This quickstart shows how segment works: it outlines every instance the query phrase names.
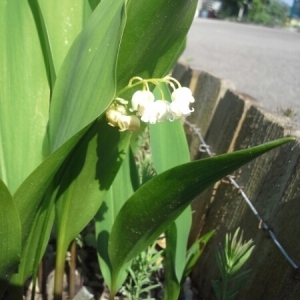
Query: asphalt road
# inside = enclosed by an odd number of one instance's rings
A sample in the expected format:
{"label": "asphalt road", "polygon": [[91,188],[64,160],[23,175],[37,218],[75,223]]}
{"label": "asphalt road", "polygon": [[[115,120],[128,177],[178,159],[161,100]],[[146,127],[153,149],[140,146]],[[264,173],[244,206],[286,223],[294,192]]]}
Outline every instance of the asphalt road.
{"label": "asphalt road", "polygon": [[283,109],[292,109],[296,114],[293,121],[300,122],[300,33],[294,32],[287,29],[279,29],[215,20],[196,18],[193,23],[188,35],[187,47],[180,60],[188,62],[192,67],[209,72],[218,77],[225,78],[231,80],[235,86],[237,90],[250,95],[260,101],[266,109],[279,112]]}

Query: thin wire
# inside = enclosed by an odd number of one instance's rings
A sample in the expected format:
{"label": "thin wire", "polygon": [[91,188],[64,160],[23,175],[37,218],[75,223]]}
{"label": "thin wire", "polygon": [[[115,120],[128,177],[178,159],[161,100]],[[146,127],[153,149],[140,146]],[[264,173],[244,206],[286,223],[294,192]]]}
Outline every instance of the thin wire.
{"label": "thin wire", "polygon": [[[233,186],[237,189],[252,211],[253,213],[259,221],[259,228],[266,230],[273,241],[282,254],[290,264],[294,270],[295,271],[300,272],[300,268],[299,267],[291,258],[279,242],[276,235],[259,214],[244,191],[243,189],[230,174],[226,178],[228,179]],[[212,151],[211,153],[210,147],[205,141],[201,133],[201,130],[193,124],[185,120],[184,122],[191,128],[198,137],[201,143],[199,147],[199,151],[201,152],[205,152],[211,157],[213,156]]]}

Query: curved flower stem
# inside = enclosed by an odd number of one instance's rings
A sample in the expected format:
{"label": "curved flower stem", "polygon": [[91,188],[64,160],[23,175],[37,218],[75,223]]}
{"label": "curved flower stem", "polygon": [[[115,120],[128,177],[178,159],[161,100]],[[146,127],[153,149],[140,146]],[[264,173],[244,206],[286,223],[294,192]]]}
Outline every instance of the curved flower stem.
{"label": "curved flower stem", "polygon": [[161,82],[156,82],[156,86],[159,90],[161,95],[161,100],[165,100],[165,95],[163,91],[163,90],[159,84]]}
{"label": "curved flower stem", "polygon": [[[160,85],[158,84],[163,82],[169,84],[173,89],[174,90],[176,89],[174,83],[173,85],[173,81],[180,89],[181,85],[178,80],[177,80],[169,75],[168,75],[163,78],[156,78],[144,79],[140,77],[136,76],[130,79],[128,85],[117,93],[116,97],[118,97],[121,95],[126,91],[141,84],[143,84],[149,91],[148,83],[151,83],[155,85],[155,86],[159,86]],[[162,91],[161,92],[163,98],[164,96],[164,95]],[[134,83],[133,82],[137,80],[139,81]]]}
{"label": "curved flower stem", "polygon": [[129,85],[124,88],[117,93],[116,97],[118,97],[128,90],[134,87],[139,85],[140,84],[144,84],[142,83],[144,82],[140,81],[138,82],[137,82],[131,85]]}
{"label": "curved flower stem", "polygon": [[175,82],[179,89],[180,88],[182,87],[179,81],[169,75],[168,74],[165,78],[175,91],[175,89],[176,89],[172,82]]}
{"label": "curved flower stem", "polygon": [[128,84],[128,86],[132,86],[133,85],[133,81],[137,80],[141,82],[142,81],[144,81],[144,79],[138,76],[134,76],[136,77],[131,78]]}

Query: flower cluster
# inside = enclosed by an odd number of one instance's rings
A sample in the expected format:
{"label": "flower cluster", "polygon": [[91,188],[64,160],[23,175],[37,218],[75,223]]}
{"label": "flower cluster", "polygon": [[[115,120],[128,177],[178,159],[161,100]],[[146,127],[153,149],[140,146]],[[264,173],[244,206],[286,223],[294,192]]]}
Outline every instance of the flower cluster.
{"label": "flower cluster", "polygon": [[[140,122],[138,118],[139,116],[142,122],[153,124],[167,120],[172,121],[191,114],[194,110],[189,107],[190,103],[193,103],[195,100],[190,89],[181,86],[179,82],[170,76],[166,76],[165,78],[157,79],[143,79],[139,77],[135,77],[131,79],[128,85],[122,92],[129,88],[133,88],[138,84],[143,84],[143,90],[139,90],[134,93],[131,100],[131,108],[128,109],[131,113],[135,112],[136,115],[127,115],[127,107],[128,101],[118,97],[105,113],[108,120],[108,124],[112,126],[119,126],[120,131],[129,130],[138,130],[140,126]],[[173,90],[171,97],[171,102],[164,99],[164,94],[159,85],[160,82],[164,82],[170,85]],[[155,100],[154,94],[149,89],[148,83],[153,83],[158,87],[161,93],[161,99]],[[174,81],[178,87],[175,89]],[[138,81],[135,84],[134,81]]]}

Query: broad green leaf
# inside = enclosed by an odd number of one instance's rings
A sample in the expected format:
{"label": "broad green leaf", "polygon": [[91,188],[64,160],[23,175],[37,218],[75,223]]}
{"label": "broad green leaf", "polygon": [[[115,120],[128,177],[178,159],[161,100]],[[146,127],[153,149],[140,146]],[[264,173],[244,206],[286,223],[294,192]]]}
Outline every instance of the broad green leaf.
{"label": "broad green leaf", "polygon": [[101,1],[102,0],[88,0],[88,1],[90,8],[91,11],[94,11],[97,6]]}
{"label": "broad green leaf", "polygon": [[41,205],[42,200],[45,193],[54,176],[71,151],[85,131],[85,129],[76,135],[51,155],[47,157],[43,163],[38,166],[25,180],[13,196],[19,215],[23,217],[21,218],[22,238],[22,247],[24,247],[29,234],[32,228],[34,222],[34,218]]}
{"label": "broad green leaf", "polygon": [[122,35],[125,21],[125,0],[102,0],[93,13],[84,28],[71,47],[58,73],[53,93],[50,112],[49,130],[51,151],[55,150],[75,134],[85,127],[92,123],[95,119],[103,113],[115,96],[116,85],[115,78],[115,72],[120,40]]}
{"label": "broad green leaf", "polygon": [[[90,6],[88,1],[80,0],[54,0],[50,1],[46,0],[39,0],[40,7],[44,18],[50,43],[56,74],[58,72],[69,50],[75,39],[81,31],[83,27],[86,18],[85,13]],[[89,9],[89,14],[91,14],[91,9]]]}
{"label": "broad green leaf", "polygon": [[112,285],[116,281],[119,271],[124,263],[130,260],[154,241],[158,235],[167,229],[170,225],[186,208],[197,195],[214,183],[255,158],[272,149],[283,144],[295,140],[292,138],[285,138],[248,149],[204,159],[178,166],[162,173],[146,183],[124,204],[115,221],[109,241],[109,250],[113,273],[112,280]]}
{"label": "broad green leaf", "polygon": [[80,138],[84,132],[80,132],[71,139],[45,160],[21,185],[13,196],[18,211],[21,216],[21,236],[22,248],[21,255],[22,259],[19,268],[19,273],[14,275],[10,284],[17,287],[24,284],[25,280],[32,274],[34,267],[41,257],[44,249],[45,249],[53,222],[53,208],[50,202],[44,202],[43,199],[46,192],[53,178],[60,167]]}
{"label": "broad green leaf", "polygon": [[43,161],[44,155],[48,155],[46,132],[46,128],[48,120],[49,102],[49,87],[45,65],[38,33],[36,27],[35,21],[29,5],[27,1],[9,0],[11,1],[0,0],[0,117],[0,177],[7,186],[12,195],[20,185],[33,170]]}
{"label": "broad green leaf", "polygon": [[[165,232],[165,236],[167,245],[166,245],[164,262],[165,272],[164,300],[178,299],[180,292],[180,286],[175,269],[176,265],[175,266],[176,259],[177,241],[179,240],[177,232],[177,227],[174,221],[167,229]],[[185,261],[184,259],[186,254],[186,250],[182,252],[183,257],[181,257],[181,263]],[[184,245],[186,249],[186,243]]]}
{"label": "broad green leaf", "polygon": [[[190,161],[190,156],[185,134],[184,131],[181,120],[175,120],[177,121],[169,122],[167,121],[150,125],[149,124],[150,133],[150,137],[151,153],[156,171],[159,174],[171,168],[176,166]],[[167,85],[165,84],[160,84],[160,88],[161,88],[167,101],[171,101],[171,95]],[[161,99],[161,95],[158,88],[155,88],[154,93],[156,99]]]}
{"label": "broad green leaf", "polygon": [[[132,152],[132,148],[130,145],[129,152],[129,161],[130,177],[133,190],[136,191],[140,186],[140,179],[137,165],[136,164],[136,163],[133,151]],[[132,139],[131,140],[132,142]]]}
{"label": "broad green leaf", "polygon": [[143,78],[166,76],[176,62],[188,31],[192,22],[198,0],[183,0],[179,1],[169,0],[129,0],[127,7],[128,18],[122,39],[118,63],[118,90],[124,88],[133,76],[140,76]]}
{"label": "broad green leaf", "polygon": [[8,189],[1,179],[0,182],[0,241],[1,239],[0,248],[0,299],[3,294],[9,281],[12,274],[18,271],[18,265],[20,261],[21,247],[21,226],[19,216],[11,195]]}
{"label": "broad green leaf", "polygon": [[59,247],[66,250],[69,244],[79,233],[95,215],[103,201],[104,197],[117,173],[121,165],[129,144],[130,137],[130,133],[126,132],[120,133],[116,128],[110,127],[104,118],[95,122],[76,148],[63,170],[60,181],[60,185],[57,196],[56,211],[56,218],[58,241]]}
{"label": "broad green leaf", "polygon": [[[108,242],[112,227],[118,213],[123,205],[129,197],[133,194],[133,190],[129,176],[130,172],[129,159],[129,153],[127,153],[126,157],[114,181],[106,195],[104,201],[95,218],[95,224],[97,244],[97,250],[100,267],[102,275],[104,278],[105,282],[111,291],[111,266],[109,258],[108,249]],[[120,276],[119,280],[118,287],[122,284],[125,279],[125,276]],[[125,275],[126,277],[127,272],[121,272]]]}
{"label": "broad green leaf", "polygon": [[13,275],[10,284],[11,288],[9,289],[12,291],[14,290],[14,286],[23,286],[28,277],[38,271],[38,266],[43,256],[45,250],[47,246],[52,228],[54,219],[54,207],[53,202],[48,202],[54,199],[52,199],[45,197],[42,202],[40,207],[33,217],[33,223],[30,231],[22,250],[22,258],[20,264],[18,268],[18,273]]}
{"label": "broad green leaf", "polygon": [[[174,122],[164,122],[153,125],[150,125],[150,135],[151,151],[155,168],[158,174],[180,164],[186,163],[190,161],[190,156],[185,134],[183,128],[181,120],[178,120]],[[166,257],[165,266],[167,279],[165,288],[166,292],[164,295],[165,299],[171,299],[178,298],[180,291],[180,283],[182,279],[185,267],[185,259],[186,255],[188,238],[192,221],[191,210],[189,206],[175,221],[175,228],[170,229],[171,232],[168,233],[169,229],[166,230]],[[160,86],[167,101],[171,101],[171,95],[167,85],[162,83]],[[154,92],[156,99],[161,99],[160,91],[156,88]]]}
{"label": "broad green leaf", "polygon": [[[61,147],[50,156],[29,176],[18,190],[14,196],[19,211],[22,216],[22,238],[23,250],[26,251],[30,245],[44,244],[46,236],[42,242],[39,237],[44,231],[44,228],[48,228],[51,222],[47,223],[46,218],[45,220],[37,213],[41,205],[44,194],[55,174],[78,141],[82,136],[86,130],[86,128],[84,128],[70,139]],[[32,248],[28,260],[32,257],[36,257],[35,249]],[[86,33],[83,37],[90,39],[95,37]],[[94,26],[98,26],[98,23],[94,24],[90,22],[90,26],[89,29],[93,29]],[[72,90],[72,85],[69,80],[69,90]],[[44,224],[43,228],[35,224]],[[90,88],[91,86],[87,83],[85,87]],[[79,43],[76,48],[80,47],[80,43]],[[61,78],[61,83],[63,83],[63,78]],[[42,233],[40,234],[33,234],[38,232]],[[93,33],[97,35],[99,32]],[[35,215],[35,219],[31,217]],[[82,88],[83,92],[86,89]],[[114,79],[112,84],[114,84]]]}
{"label": "broad green leaf", "polygon": [[11,283],[17,286],[24,283],[28,276],[32,274],[34,265],[39,261],[47,243],[53,221],[53,207],[52,203],[48,197],[45,198],[45,194],[56,173],[86,130],[86,128],[76,135],[51,155],[31,173],[21,185],[13,196],[19,215],[22,216],[21,221],[21,238],[22,246],[20,270],[19,274],[13,276]]}
{"label": "broad green leaf", "polygon": [[56,77],[56,73],[54,65],[53,59],[50,42],[43,14],[40,7],[38,0],[28,0],[28,5],[29,3],[35,22],[35,23],[39,37],[41,48],[43,54],[44,62],[46,67],[48,78],[50,89],[50,94],[52,94],[52,90],[55,82]]}

